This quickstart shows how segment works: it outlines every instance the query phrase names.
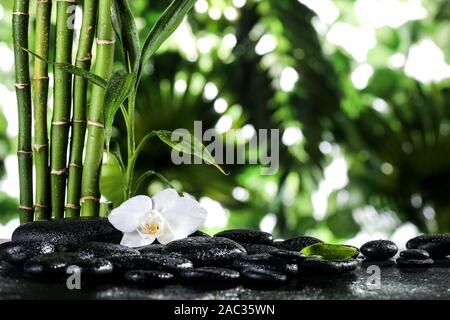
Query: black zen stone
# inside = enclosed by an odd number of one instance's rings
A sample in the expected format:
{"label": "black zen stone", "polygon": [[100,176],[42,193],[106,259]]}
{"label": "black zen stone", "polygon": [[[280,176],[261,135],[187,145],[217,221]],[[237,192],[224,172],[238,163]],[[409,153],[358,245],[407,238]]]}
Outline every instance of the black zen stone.
{"label": "black zen stone", "polygon": [[307,236],[301,236],[294,238],[288,239],[282,242],[278,245],[278,248],[286,250],[295,251],[300,251],[304,248],[311,245],[318,243],[324,243],[321,240],[313,237]]}
{"label": "black zen stone", "polygon": [[414,259],[425,260],[429,258],[430,258],[430,256],[428,252],[424,250],[420,249],[408,249],[401,252],[400,253],[400,257],[407,259]]}
{"label": "black zen stone", "polygon": [[161,253],[162,249],[165,246],[161,244],[151,244],[149,245],[136,248],[134,249],[138,250],[141,254],[156,253]]}
{"label": "black zen stone", "polygon": [[293,275],[297,274],[298,270],[298,266],[294,263],[285,259],[279,258],[269,254],[258,254],[254,255],[246,256],[239,258],[235,259],[233,263],[233,268],[238,270],[242,270],[248,268],[254,268],[279,272],[286,274]]}
{"label": "black zen stone", "polygon": [[269,253],[280,250],[276,248],[276,247],[268,245],[256,244],[246,243],[242,243],[242,245],[245,249],[246,250],[248,255],[258,254],[265,253]]}
{"label": "black zen stone", "polygon": [[443,258],[450,255],[450,234],[437,234],[435,235],[422,235],[409,240],[405,246],[409,249],[422,249],[428,252],[432,258]]}
{"label": "black zen stone", "polygon": [[264,285],[281,285],[285,284],[287,280],[287,276],[285,274],[271,270],[255,268],[250,267],[245,269],[241,271],[241,278],[246,282],[251,284]]}
{"label": "black zen stone", "polygon": [[185,269],[190,268],[193,266],[191,261],[178,257],[168,255],[153,253],[136,255],[124,256],[120,256],[106,258],[113,263],[115,273],[124,273],[131,270],[156,270],[172,272],[178,272]]}
{"label": "black zen stone", "polygon": [[157,270],[132,270],[125,273],[125,279],[132,283],[141,284],[145,284],[150,285],[166,283],[174,281],[174,275],[173,273]]}
{"label": "black zen stone", "polygon": [[271,234],[266,232],[250,230],[240,229],[234,229],[232,230],[228,230],[220,232],[214,235],[216,237],[221,237],[230,239],[241,244],[246,243],[258,244],[271,245],[273,242],[273,238]]}
{"label": "black zen stone", "polygon": [[140,253],[139,251],[128,247],[117,244],[101,242],[87,242],[87,243],[80,245],[77,250],[80,254],[98,258],[99,258],[128,255],[139,255]]}
{"label": "black zen stone", "polygon": [[245,249],[239,244],[229,239],[218,237],[193,237],[187,238],[170,242],[163,248],[162,253],[179,255],[193,262],[194,266],[205,266],[222,265],[222,266],[231,262],[236,258],[246,255]]}
{"label": "black zen stone", "polygon": [[391,258],[397,253],[398,249],[395,243],[391,241],[387,240],[375,240],[365,243],[360,249],[362,254],[369,259],[376,260],[386,260]]}
{"label": "black zen stone", "polygon": [[71,252],[60,252],[58,253],[54,253],[37,256],[27,261],[24,265],[24,270],[26,274],[38,277],[64,277],[68,275],[68,269],[70,266],[74,266],[78,267],[81,273],[84,274],[96,276],[105,275],[112,273],[113,266],[108,260],[90,257]]}
{"label": "black zen stone", "polygon": [[304,273],[307,274],[338,274],[350,272],[354,270],[358,267],[358,260],[354,259],[340,260],[327,260],[316,258],[308,258],[298,263],[299,271],[300,274]]}
{"label": "black zen stone", "polygon": [[431,258],[425,259],[409,259],[401,257],[398,257],[396,261],[398,266],[401,267],[428,267],[434,264],[433,258],[432,260]]}
{"label": "black zen stone", "polygon": [[65,248],[72,248],[80,244],[92,241],[116,243],[120,243],[123,234],[112,226],[109,222],[107,218],[68,218],[48,221],[38,221],[27,223],[18,227],[14,232],[12,236],[12,241],[46,241],[55,245],[58,251]]}
{"label": "black zen stone", "polygon": [[307,257],[299,252],[295,251],[285,250],[280,249],[278,250],[269,252],[271,255],[276,257],[281,258],[288,260],[295,261],[300,261],[306,259]]}
{"label": "black zen stone", "polygon": [[201,267],[199,268],[183,270],[180,274],[181,278],[189,281],[206,283],[211,282],[228,282],[238,280],[241,274],[238,271],[230,269],[217,267]]}
{"label": "black zen stone", "polygon": [[17,242],[7,242],[0,245],[0,258],[5,261],[12,264],[17,265],[22,265],[28,260],[34,257],[43,254],[47,254],[55,252],[55,246],[51,243],[39,241],[19,241]]}
{"label": "black zen stone", "polygon": [[191,237],[211,237],[210,235],[204,232],[197,230],[199,231],[196,231],[190,235],[188,236]]}

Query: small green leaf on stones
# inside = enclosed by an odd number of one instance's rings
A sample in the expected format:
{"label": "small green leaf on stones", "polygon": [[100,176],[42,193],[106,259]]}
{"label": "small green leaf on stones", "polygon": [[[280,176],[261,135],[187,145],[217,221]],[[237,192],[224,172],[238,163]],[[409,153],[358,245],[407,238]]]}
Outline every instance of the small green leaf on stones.
{"label": "small green leaf on stones", "polygon": [[342,245],[327,244],[323,243],[317,243],[303,248],[300,252],[306,256],[312,257],[313,256],[318,256],[323,259],[330,260],[340,260],[349,259],[358,254],[358,250],[350,246]]}

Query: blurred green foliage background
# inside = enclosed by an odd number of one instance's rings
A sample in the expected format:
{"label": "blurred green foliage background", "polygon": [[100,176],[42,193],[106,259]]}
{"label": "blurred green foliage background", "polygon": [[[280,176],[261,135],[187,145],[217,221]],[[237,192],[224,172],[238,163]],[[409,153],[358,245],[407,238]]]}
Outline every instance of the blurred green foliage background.
{"label": "blurred green foliage background", "polygon": [[[250,137],[256,129],[281,128],[280,167],[275,175],[262,175],[259,165],[224,165],[231,175],[225,176],[207,165],[191,165],[175,166],[170,160],[170,150],[156,139],[150,143],[136,165],[137,175],[151,169],[163,174],[173,184],[198,197],[209,212],[205,230],[213,232],[226,228],[260,228],[281,237],[309,234],[334,242],[371,236],[389,237],[399,230],[406,232],[449,232],[450,225],[450,0],[198,0],[194,10],[167,43],[160,49],[145,73],[138,96],[136,122],[138,139],[151,130],[186,128],[193,131],[194,121],[201,120],[205,129],[214,127],[225,136],[229,129],[242,129],[244,137]],[[142,36],[147,33],[169,2],[165,0],[132,0],[131,4]],[[102,194],[116,205],[122,201],[120,174],[114,162],[108,161],[102,171]],[[10,23],[12,0],[4,0],[0,8],[0,56],[12,56]],[[6,119],[0,116],[0,159],[13,150],[14,138],[6,135]],[[13,92],[12,67],[0,62],[0,91]],[[113,138],[120,146],[125,144],[125,129],[121,118],[117,116]],[[155,178],[141,186],[140,194],[152,194],[166,186]],[[0,222],[8,221],[14,208],[2,193]],[[0,99],[0,104],[8,119],[15,106],[12,101]],[[242,139],[241,146],[245,146],[249,139]],[[118,67],[121,55],[117,52]]]}

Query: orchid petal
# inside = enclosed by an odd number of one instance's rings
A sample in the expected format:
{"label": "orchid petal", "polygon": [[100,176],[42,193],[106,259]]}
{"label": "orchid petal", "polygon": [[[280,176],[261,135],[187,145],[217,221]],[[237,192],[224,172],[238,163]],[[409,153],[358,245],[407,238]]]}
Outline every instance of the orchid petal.
{"label": "orchid petal", "polygon": [[196,201],[189,197],[179,197],[177,201],[173,202],[167,206],[165,206],[161,212],[161,214],[164,218],[169,228],[173,235],[174,240],[186,237],[199,229],[203,224],[206,218],[206,210]]}
{"label": "orchid petal", "polygon": [[157,237],[148,236],[144,238],[143,236],[136,231],[132,231],[134,232],[130,232],[124,233],[123,237],[120,243],[122,245],[129,247],[137,247],[149,245],[153,243],[156,238]]}
{"label": "orchid petal", "polygon": [[110,223],[117,229],[123,232],[130,232],[136,229],[139,224],[139,220],[143,215],[152,210],[152,202],[150,197],[141,195],[132,198],[128,200],[123,203],[118,207],[112,211],[108,217]]}
{"label": "orchid petal", "polygon": [[159,212],[161,212],[163,208],[178,200],[181,197],[175,189],[168,188],[161,191],[152,196],[153,208],[155,210]]}
{"label": "orchid petal", "polygon": [[157,238],[158,242],[162,244],[166,244],[174,240],[176,240],[172,232],[168,226],[167,227],[167,224],[161,233]]}

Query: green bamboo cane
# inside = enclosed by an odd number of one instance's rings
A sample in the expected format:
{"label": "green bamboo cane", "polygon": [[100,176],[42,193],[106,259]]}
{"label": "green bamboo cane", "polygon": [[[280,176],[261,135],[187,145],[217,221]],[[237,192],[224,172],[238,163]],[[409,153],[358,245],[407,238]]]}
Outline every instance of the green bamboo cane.
{"label": "green bamboo cane", "polygon": [[[88,119],[87,123],[88,131],[87,136],[85,160],[83,165],[81,199],[82,209],[81,216],[98,216],[99,208],[100,193],[99,189],[100,173],[104,148],[104,134],[103,113],[104,89],[94,86],[92,92],[91,103],[88,112]],[[114,46],[115,42],[113,30],[110,17],[110,0],[99,0],[99,9],[97,29],[97,52],[95,69],[95,73],[107,80],[111,76],[114,57]]]}
{"label": "green bamboo cane", "polygon": [[[75,76],[74,81],[73,106],[73,112],[71,138],[71,147],[69,165],[69,169],[67,189],[66,217],[75,217],[80,215],[81,177],[82,179],[82,159],[84,147],[86,127],[87,89],[87,80],[82,77]],[[84,0],[83,9],[83,17],[76,60],[76,66],[86,70],[90,70],[92,56],[91,53],[95,31],[95,27],[97,16],[98,0]]]}
{"label": "green bamboo cane", "polygon": [[[54,71],[54,100],[51,135],[51,198],[52,218],[58,219],[64,217],[65,198],[67,167],[67,150],[70,119],[71,103],[71,93],[72,75],[55,66]],[[73,26],[71,26],[69,22],[71,18],[70,6],[75,4],[75,0],[57,0],[56,40],[55,63],[72,63]]]}
{"label": "green bamboo cane", "polygon": [[[34,66],[34,77],[33,81],[34,93],[34,154],[36,175],[35,206],[35,220],[42,220],[50,218],[50,174],[48,162],[48,153],[49,147],[48,143],[47,122],[47,106],[49,79],[48,76],[48,64],[44,61],[39,59],[35,59]],[[44,0],[37,0],[36,17],[35,44],[35,53],[47,60],[48,58],[49,48],[51,11],[52,1]]]}
{"label": "green bamboo cane", "polygon": [[31,124],[32,114],[32,110],[28,53],[21,48],[28,48],[28,33],[29,11],[29,0],[15,0],[13,10],[13,33],[15,64],[15,84],[18,108],[19,129],[18,140],[18,148],[17,152],[19,172],[20,198],[19,196],[20,222],[23,223],[33,221],[33,215],[34,211],[33,202],[32,153],[31,140],[32,122]]}

